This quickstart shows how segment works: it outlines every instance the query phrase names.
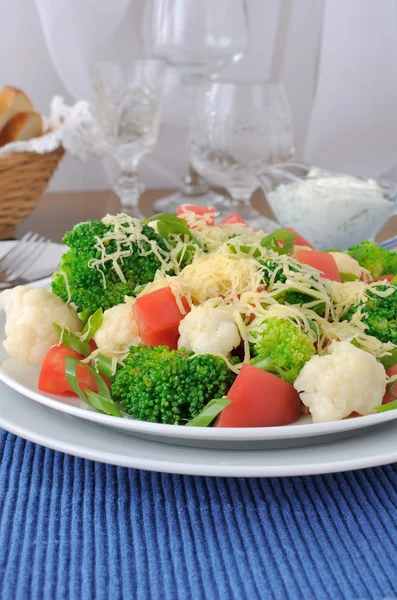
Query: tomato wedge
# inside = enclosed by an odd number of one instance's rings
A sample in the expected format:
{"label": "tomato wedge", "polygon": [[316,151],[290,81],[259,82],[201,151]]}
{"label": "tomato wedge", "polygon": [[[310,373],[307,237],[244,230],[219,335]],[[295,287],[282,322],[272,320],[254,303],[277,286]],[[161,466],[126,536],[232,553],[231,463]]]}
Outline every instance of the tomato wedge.
{"label": "tomato wedge", "polygon": [[[39,390],[48,393],[60,395],[70,395],[77,396],[69,384],[66,377],[66,359],[69,355],[80,360],[85,357],[72,350],[63,344],[60,345],[51,347],[45,358],[41,368],[38,385]],[[91,373],[82,365],[78,365],[76,370],[77,378],[81,390],[88,389],[97,393],[97,385]]]}
{"label": "tomato wedge", "polygon": [[215,222],[215,208],[201,205],[194,205],[186,204],[178,207],[176,213],[177,211],[177,216],[183,217],[183,214],[187,211],[189,211],[202,216],[206,215],[206,224],[209,226],[213,226]]}
{"label": "tomato wedge", "polygon": [[385,280],[389,282],[392,282],[397,276],[392,274],[386,274],[374,280],[375,281],[381,281]]}
{"label": "tomato wedge", "polygon": [[220,413],[215,424],[216,427],[265,427],[286,425],[296,421],[300,415],[300,400],[297,392],[293,386],[274,375],[248,364],[244,364],[239,374],[226,396],[233,402]]}
{"label": "tomato wedge", "polygon": [[[392,394],[390,390],[390,386],[394,384],[390,384],[386,387],[386,391],[382,401],[382,404],[386,404],[395,400],[397,399],[392,395]],[[397,365],[394,365],[394,366],[387,370],[386,372],[389,377],[393,375],[397,375]],[[393,389],[397,389],[397,384],[395,384],[395,388]]]}
{"label": "tomato wedge", "polygon": [[331,254],[324,252],[305,250],[299,250],[295,255],[296,260],[302,263],[313,267],[322,272],[324,278],[339,282],[341,281],[339,271],[335,259]]}
{"label": "tomato wedge", "polygon": [[219,223],[222,224],[234,224],[239,223],[244,225],[247,226],[247,224],[242,217],[235,212],[232,212],[225,218]]}
{"label": "tomato wedge", "polygon": [[294,229],[290,227],[285,227],[286,230],[294,232],[296,234],[295,245],[298,246],[306,246],[314,250],[316,248]]}
{"label": "tomato wedge", "polygon": [[[185,314],[180,311],[175,297],[172,291],[169,287],[165,287],[137,298],[132,307],[139,334],[144,345],[150,346],[167,345],[171,350],[177,349],[179,334],[178,329],[180,321],[184,318]],[[182,299],[184,309],[188,312],[190,308],[186,299]]]}

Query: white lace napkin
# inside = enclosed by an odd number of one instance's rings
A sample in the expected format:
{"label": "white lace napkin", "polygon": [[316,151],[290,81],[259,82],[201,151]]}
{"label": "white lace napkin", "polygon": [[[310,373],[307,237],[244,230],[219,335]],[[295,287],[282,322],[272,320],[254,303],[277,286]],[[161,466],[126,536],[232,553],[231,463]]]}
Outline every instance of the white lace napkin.
{"label": "white lace napkin", "polygon": [[85,101],[79,101],[71,107],[65,104],[64,99],[56,95],[52,100],[49,118],[43,118],[43,130],[51,128],[50,132],[28,141],[12,142],[0,148],[0,158],[18,152],[34,152],[41,154],[53,151],[62,145],[68,153],[79,159],[85,160],[90,153],[101,157],[104,153],[104,149],[97,123],[91,111],[89,103]]}

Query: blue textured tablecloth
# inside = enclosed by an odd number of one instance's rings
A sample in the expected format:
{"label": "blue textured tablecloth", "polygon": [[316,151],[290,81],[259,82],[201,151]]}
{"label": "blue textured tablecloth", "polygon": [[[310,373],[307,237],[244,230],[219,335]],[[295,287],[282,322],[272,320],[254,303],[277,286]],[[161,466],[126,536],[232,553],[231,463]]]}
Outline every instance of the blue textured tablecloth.
{"label": "blue textured tablecloth", "polygon": [[40,447],[0,430],[0,600],[117,599],[268,599],[389,599],[397,597],[397,465],[335,475],[273,479],[206,478],[160,474],[110,466],[75,458]]}

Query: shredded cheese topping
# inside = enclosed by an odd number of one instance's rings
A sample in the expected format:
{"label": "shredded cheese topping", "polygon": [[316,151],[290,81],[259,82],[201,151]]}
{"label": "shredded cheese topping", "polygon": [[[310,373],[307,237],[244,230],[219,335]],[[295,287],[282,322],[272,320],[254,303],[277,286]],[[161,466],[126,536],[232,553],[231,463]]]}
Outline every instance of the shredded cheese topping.
{"label": "shredded cheese topping", "polygon": [[333,298],[335,309],[335,318],[338,320],[346,313],[349,308],[357,304],[367,302],[368,298],[366,294],[369,291],[380,297],[387,297],[394,293],[394,288],[390,287],[385,290],[376,289],[381,285],[379,282],[373,282],[368,284],[360,281],[342,283],[329,281],[328,286],[329,291]]}
{"label": "shredded cheese topping", "polygon": [[65,284],[66,290],[68,295],[67,304],[70,304],[71,300],[71,293],[69,281],[66,272],[60,269],[59,272],[63,278],[65,282]]}
{"label": "shredded cheese topping", "polygon": [[[106,233],[104,238],[96,237],[95,249],[100,253],[100,257],[89,262],[88,267],[97,269],[101,273],[104,290],[107,286],[106,277],[103,268],[105,264],[110,262],[112,267],[122,282],[126,282],[120,266],[123,262],[123,259],[131,255],[133,248],[138,247],[139,256],[147,256],[152,253],[158,258],[162,269],[169,270],[172,266],[171,259],[168,251],[165,251],[157,245],[156,241],[150,239],[143,233],[141,224],[139,220],[122,213],[117,215],[106,215],[101,222],[108,226],[113,226],[113,230]],[[116,243],[116,251],[109,251],[109,243],[113,241]]]}
{"label": "shredded cheese topping", "polygon": [[[262,327],[267,319],[276,317],[289,320],[304,331],[317,349],[318,354],[326,354],[331,341],[356,340],[360,347],[378,358],[386,355],[396,347],[391,343],[383,343],[366,333],[367,325],[362,321],[363,311],[358,310],[349,322],[341,320],[350,307],[367,300],[368,290],[381,297],[387,297],[395,292],[393,287],[382,290],[377,289],[379,282],[370,283],[359,281],[340,283],[324,279],[317,269],[300,263],[291,255],[281,255],[260,245],[264,232],[252,230],[241,223],[209,226],[214,216],[213,212],[202,215],[187,210],[178,216],[185,220],[202,247],[196,246],[188,236],[184,239],[175,235],[166,243],[167,251],[161,248],[143,233],[141,222],[124,214],[114,216],[108,215],[101,221],[106,225],[111,225],[113,230],[101,238],[96,239],[96,247],[100,256],[88,265],[102,273],[103,284],[106,289],[104,266],[109,263],[121,281],[125,281],[122,269],[123,260],[137,247],[140,257],[152,253],[158,258],[160,266],[153,282],[139,289],[139,297],[167,286],[171,288],[181,314],[186,314],[184,299],[191,306],[200,305],[208,301],[230,308],[244,347],[244,363],[250,360],[250,344],[255,341],[253,333]],[[292,291],[305,295],[309,298],[302,304],[291,305],[278,302],[280,296]],[[232,365],[228,356],[222,356],[229,368],[237,374],[242,365]],[[70,299],[70,289],[66,274],[62,272]],[[187,254],[188,252],[192,262],[183,268]],[[321,316],[314,311],[320,304],[323,309]],[[109,243],[115,242],[116,250],[109,251]],[[166,275],[172,269],[176,275]],[[134,302],[133,298],[126,298],[126,302]],[[149,223],[155,229],[157,223]],[[278,280],[282,274],[285,281]]]}

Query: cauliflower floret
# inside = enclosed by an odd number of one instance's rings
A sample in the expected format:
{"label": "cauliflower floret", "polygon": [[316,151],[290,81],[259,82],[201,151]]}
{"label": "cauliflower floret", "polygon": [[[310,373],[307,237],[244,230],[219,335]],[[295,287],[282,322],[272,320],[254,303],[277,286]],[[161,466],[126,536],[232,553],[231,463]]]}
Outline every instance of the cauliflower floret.
{"label": "cauliflower floret", "polygon": [[53,322],[73,332],[78,333],[82,330],[82,324],[74,309],[64,303],[61,299],[45,289],[33,288],[26,286],[19,286],[5,291],[0,295],[0,305],[4,308],[6,315],[6,321],[5,332],[7,337],[3,344],[9,354],[25,365],[40,365],[51,346],[59,342],[59,338],[53,327]]}
{"label": "cauliflower floret", "polygon": [[369,272],[360,265],[357,260],[356,260],[349,255],[345,253],[341,252],[330,252],[329,254],[334,258],[338,268],[339,272],[346,273],[351,273],[359,278],[363,277],[364,281],[370,281],[372,278]]}
{"label": "cauliflower floret", "polygon": [[233,348],[237,347],[241,341],[239,332],[233,317],[233,308],[225,306],[214,306],[210,301],[194,308],[184,317],[179,326],[180,339],[179,337],[178,347],[193,351],[198,354],[215,353],[227,356]]}
{"label": "cauliflower floret", "polygon": [[330,354],[319,356],[313,356],[306,364],[295,381],[294,387],[300,393],[300,397],[304,405],[309,407],[314,423],[321,422],[339,420],[349,416],[353,411],[365,416],[374,412],[374,407],[381,404],[385,391],[387,381],[385,369],[372,354],[358,348],[348,341],[333,342],[330,347]]}
{"label": "cauliflower floret", "polygon": [[111,354],[115,352],[121,352],[128,351],[129,347],[138,345],[141,341],[131,307],[131,303],[127,304],[119,304],[105,311],[103,315],[103,324],[94,336],[95,341],[100,351],[104,354]]}

